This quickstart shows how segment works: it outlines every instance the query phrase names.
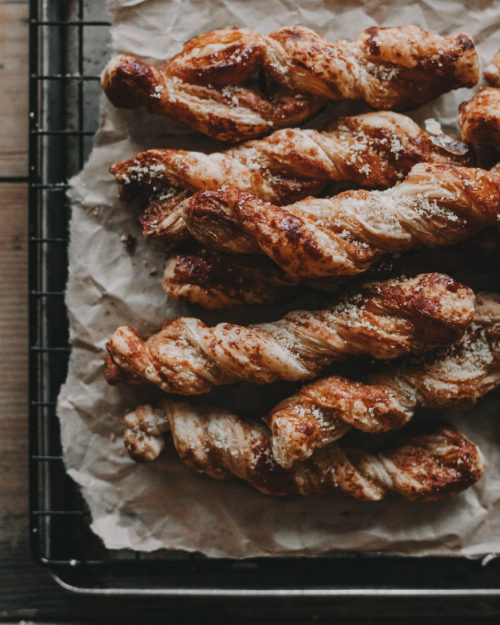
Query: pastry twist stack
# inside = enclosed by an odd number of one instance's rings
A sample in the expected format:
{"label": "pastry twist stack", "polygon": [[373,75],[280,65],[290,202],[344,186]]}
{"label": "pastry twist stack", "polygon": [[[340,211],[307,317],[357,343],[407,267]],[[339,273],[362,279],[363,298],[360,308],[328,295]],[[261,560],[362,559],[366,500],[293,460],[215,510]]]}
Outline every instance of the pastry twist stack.
{"label": "pastry twist stack", "polygon": [[484,73],[485,78],[491,86],[483,89],[469,100],[460,105],[459,126],[463,140],[476,144],[500,145],[500,50],[493,58],[492,62],[486,69]]}
{"label": "pastry twist stack", "polygon": [[141,461],[151,461],[159,455],[164,444],[164,433],[170,430],[174,445],[181,459],[192,469],[217,479],[225,479],[234,476],[247,482],[262,493],[274,495],[312,495],[340,493],[368,501],[379,501],[389,491],[394,491],[413,501],[427,501],[458,493],[476,482],[484,471],[484,463],[479,450],[464,436],[450,427],[438,426],[422,434],[409,437],[396,445],[377,454],[372,454],[356,449],[343,449],[336,443],[318,451],[308,461],[296,463],[288,469],[281,467],[273,458],[268,431],[263,424],[244,421],[232,413],[163,400],[155,409],[149,405],[141,406],[125,417],[127,447],[131,456]]}
{"label": "pastry twist stack", "polygon": [[281,466],[288,467],[298,460],[305,460],[316,450],[342,437],[351,427],[370,433],[379,433],[402,427],[412,418],[418,406],[440,409],[455,405],[469,405],[488,392],[500,385],[500,297],[488,294],[477,294],[475,319],[459,342],[425,356],[412,358],[403,364],[366,377],[363,383],[336,376],[332,376],[312,382],[276,406],[265,419],[272,433],[271,444],[274,457]]}
{"label": "pastry twist stack", "polygon": [[432,247],[456,243],[488,226],[498,227],[500,223],[500,175],[480,169],[421,163],[414,166],[405,181],[385,191],[347,191],[330,198],[309,198],[285,207],[279,207],[237,190],[227,189],[197,193],[185,205],[184,218],[191,233],[206,246],[234,253],[264,252],[287,273],[298,278],[318,278],[362,273],[389,254],[397,254],[417,246]]}
{"label": "pastry twist stack", "polygon": [[399,279],[370,283],[355,294],[345,296],[325,310],[291,312],[279,321],[246,327],[225,323],[210,328],[197,319],[182,317],[167,322],[159,333],[144,342],[131,327],[119,327],[107,345],[110,360],[107,373],[108,382],[117,382],[121,371],[136,381],[149,381],[167,392],[186,394],[207,393],[212,386],[233,383],[242,380],[261,384],[270,383],[278,379],[299,380],[312,378],[322,369],[336,360],[350,355],[367,354],[381,359],[393,358],[412,352],[418,352],[455,341],[462,335],[473,316],[474,300],[472,291],[443,274],[423,274],[411,279]]}
{"label": "pastry twist stack", "polygon": [[[290,468],[294,463],[306,460],[318,449],[326,446],[339,439],[352,427],[368,433],[379,433],[402,427],[412,418],[418,406],[441,409],[452,406],[467,406],[500,385],[500,296],[488,294],[478,294],[473,322],[459,342],[425,356],[414,357],[381,373],[368,375],[362,384],[336,375],[315,381],[303,387],[299,392],[279,403],[264,420],[270,428],[270,445],[274,461],[284,468]],[[143,410],[149,415],[153,409],[141,407],[126,417],[125,443],[132,457],[139,462],[149,462],[157,458],[163,448],[163,437],[169,431],[167,414],[163,408],[153,411],[153,417],[142,418]]]}
{"label": "pastry twist stack", "polygon": [[[162,66],[155,67],[131,57],[116,57],[104,70],[101,81],[104,90],[115,106],[131,108],[144,105],[154,112],[165,114],[184,122],[209,135],[223,140],[236,141],[266,133],[273,129],[297,124],[316,110],[324,100],[363,100],[373,107],[386,109],[414,107],[454,88],[475,85],[478,79],[478,59],[472,40],[464,34],[444,38],[413,26],[394,28],[372,27],[363,32],[353,42],[341,41],[330,43],[309,29],[299,26],[288,26],[265,36],[246,29],[225,28],[202,35],[186,43],[183,51]],[[279,97],[273,104],[252,90],[238,86],[260,69],[264,71],[271,95],[278,87]]]}
{"label": "pastry twist stack", "polygon": [[120,185],[124,199],[138,199],[142,205],[140,218],[145,236],[179,239],[188,234],[182,227],[182,208],[187,196],[193,192],[226,186],[253,193],[264,200],[282,205],[319,192],[331,181],[347,181],[369,188],[387,188],[404,178],[414,164],[420,162],[468,165],[471,161],[471,155],[466,145],[442,134],[433,135],[424,131],[408,117],[390,112],[375,112],[362,115],[340,118],[326,131],[291,129],[280,130],[261,140],[250,141],[229,150],[207,154],[191,151],[168,149],[151,150],[137,154],[134,158],[116,163],[109,169]]}

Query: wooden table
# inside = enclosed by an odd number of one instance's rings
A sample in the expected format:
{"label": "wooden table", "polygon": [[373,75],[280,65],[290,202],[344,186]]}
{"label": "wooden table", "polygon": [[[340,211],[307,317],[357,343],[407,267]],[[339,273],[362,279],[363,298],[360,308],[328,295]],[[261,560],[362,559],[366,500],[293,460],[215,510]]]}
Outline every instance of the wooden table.
{"label": "wooden table", "polygon": [[[3,226],[0,231],[0,335],[2,339],[2,357],[0,361],[0,503],[0,620],[106,622],[187,620],[194,609],[201,611],[207,621],[223,621],[235,614],[237,620],[249,620],[257,613],[265,611],[267,619],[278,621],[283,614],[282,604],[242,600],[222,603],[183,601],[120,599],[96,599],[68,594],[56,585],[48,571],[32,561],[29,549],[28,528],[28,497],[27,358],[27,172],[28,4],[26,0],[0,0],[0,177]],[[295,610],[296,620],[301,622],[374,623],[414,622],[417,615],[439,615],[439,624],[472,622],[466,615],[474,615],[473,623],[499,622],[500,602],[462,600],[450,602],[410,601],[297,601]]]}

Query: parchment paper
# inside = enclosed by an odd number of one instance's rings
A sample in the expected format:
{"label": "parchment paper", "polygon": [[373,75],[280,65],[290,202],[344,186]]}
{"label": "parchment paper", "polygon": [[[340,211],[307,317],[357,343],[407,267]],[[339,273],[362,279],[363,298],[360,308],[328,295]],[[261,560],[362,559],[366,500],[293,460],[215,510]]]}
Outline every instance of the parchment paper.
{"label": "parchment paper", "polygon": [[[140,401],[151,399],[157,391],[140,391],[127,385],[113,389],[103,381],[104,344],[118,325],[130,324],[145,336],[159,329],[164,319],[189,309],[166,298],[159,285],[166,255],[159,244],[142,239],[131,210],[117,201],[117,186],[107,169],[113,162],[130,157],[140,150],[164,146],[213,150],[216,144],[171,121],[140,111],[116,110],[103,97],[101,126],[93,151],[83,171],[71,181],[72,208],[69,279],[66,300],[70,317],[72,350],[68,377],[60,395],[58,407],[66,468],[82,489],[92,514],[92,528],[109,548],[131,548],[148,551],[164,548],[198,550],[211,556],[243,557],[282,554],[318,554],[340,550],[375,550],[389,553],[480,556],[500,551],[500,443],[496,421],[499,393],[483,400],[479,408],[461,414],[457,411],[444,415],[480,445],[490,468],[478,485],[459,496],[438,503],[412,504],[393,496],[380,503],[364,503],[341,497],[271,499],[236,481],[219,482],[192,472],[181,463],[170,445],[160,462],[140,466],[129,459],[122,444],[122,415]],[[248,26],[264,33],[288,24],[304,24],[332,40],[355,37],[361,30],[373,25],[397,26],[412,23],[444,35],[464,31],[473,36],[478,45],[483,69],[499,47],[500,3],[451,0],[388,2],[378,0],[351,2],[320,0],[112,0],[109,5],[114,18],[112,37],[115,50],[157,60],[167,58],[180,49],[183,40],[224,25]],[[456,132],[457,106],[473,92],[462,88],[410,114],[419,122],[431,115]],[[269,401],[270,389],[245,386],[244,392],[238,387],[223,390],[233,403],[256,413]],[[125,252],[124,237],[135,235],[138,244],[134,256]],[[210,320],[238,318],[238,313],[206,314],[188,311]],[[276,307],[265,311],[266,318],[275,318],[282,312]],[[263,310],[250,313],[252,321],[264,317]],[[327,114],[332,117],[339,108],[332,106]]]}

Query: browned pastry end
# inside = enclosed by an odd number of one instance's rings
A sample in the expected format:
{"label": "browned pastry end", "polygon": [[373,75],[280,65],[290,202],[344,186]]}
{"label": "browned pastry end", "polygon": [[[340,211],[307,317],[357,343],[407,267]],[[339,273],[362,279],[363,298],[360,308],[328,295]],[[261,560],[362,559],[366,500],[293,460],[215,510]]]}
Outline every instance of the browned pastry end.
{"label": "browned pastry end", "polygon": [[187,82],[169,72],[168,67],[155,67],[136,58],[127,56],[117,56],[110,61],[101,75],[101,85],[112,104],[120,108],[146,107],[151,112],[165,115],[185,124],[198,131],[221,141],[236,142],[265,134],[276,128],[296,125],[310,117],[320,109],[324,102],[319,97],[297,94],[280,93],[269,99],[248,88],[238,86],[219,89],[208,83],[204,85]]}
{"label": "browned pastry end", "polygon": [[476,482],[484,473],[484,461],[478,448],[462,434],[447,425],[435,426],[420,434],[400,439],[395,445],[376,454],[372,454],[356,449],[343,448],[335,443],[318,451],[307,461],[296,463],[288,469],[281,467],[273,457],[268,430],[261,423],[245,421],[226,411],[199,407],[164,399],[155,409],[149,405],[140,406],[125,417],[125,443],[131,457],[145,463],[155,460],[163,449],[165,432],[170,431],[174,445],[180,457],[190,468],[216,479],[226,479],[233,476],[245,481],[264,494],[285,496],[296,495],[315,495],[339,493],[369,501],[380,501],[388,491],[394,491],[412,501],[432,501],[461,492]]}
{"label": "browned pastry end", "polygon": [[[362,33],[352,42],[342,40],[331,44],[310,29],[299,26],[288,26],[265,36],[246,29],[226,28],[207,33],[188,42],[182,52],[157,68],[132,57],[117,57],[108,64],[101,77],[102,87],[115,106],[131,108],[145,105],[151,111],[168,115],[209,135],[223,140],[238,141],[263,134],[273,129],[297,124],[317,110],[324,100],[364,100],[372,107],[385,109],[414,107],[454,88],[475,85],[478,79],[478,60],[472,39],[464,34],[446,37],[427,32],[415,26],[388,28],[371,27]],[[279,97],[273,101],[239,85],[254,74],[260,68],[267,76],[268,90],[281,89]]]}
{"label": "browned pastry end", "polygon": [[469,101],[460,104],[459,126],[463,140],[472,143],[477,144],[500,145],[500,88],[489,87],[483,89],[472,97]]}
{"label": "browned pastry end", "polygon": [[417,162],[466,165],[472,164],[472,154],[466,145],[443,134],[432,134],[424,131],[408,117],[390,112],[375,112],[361,115],[340,118],[324,131],[293,129],[278,130],[265,139],[250,141],[223,152],[207,154],[199,152],[169,149],[156,149],[137,154],[134,158],[114,164],[110,170],[120,185],[122,198],[139,203],[144,235],[177,240],[185,235],[182,229],[182,208],[184,200],[193,192],[225,186],[253,193],[267,201],[284,204],[300,199],[310,194],[317,195],[331,181],[347,181],[369,188],[388,188],[403,178]]}
{"label": "browned pastry end", "polygon": [[500,50],[494,56],[491,63],[487,67],[484,72],[484,76],[490,85],[494,87],[500,88]]}
{"label": "browned pastry end", "polygon": [[205,246],[235,253],[265,253],[287,273],[297,278],[319,278],[362,273],[389,255],[397,254],[416,247],[435,247],[457,243],[488,226],[498,227],[500,223],[500,175],[480,169],[422,163],[414,166],[405,181],[385,191],[346,191],[330,198],[309,198],[283,208],[266,202],[253,195],[233,189],[224,189],[197,193],[184,203],[184,218],[191,233]]}
{"label": "browned pastry end", "polygon": [[286,467],[310,457],[317,448],[323,447],[340,438],[352,427],[371,433],[379,433],[402,427],[412,418],[418,406],[441,409],[452,406],[470,405],[482,396],[500,385],[500,299],[498,295],[478,294],[474,320],[459,342],[426,355],[412,358],[398,366],[385,369],[381,373],[368,375],[363,382],[355,382],[335,375],[307,384],[297,393],[278,404],[265,419],[272,433],[271,444],[274,457],[279,464]]}
{"label": "browned pastry end", "polygon": [[199,305],[207,309],[228,308],[238,306],[247,306],[277,301],[297,291],[298,282],[284,273],[280,268],[265,257],[257,255],[241,255],[213,254],[202,252],[197,254],[185,255],[179,254],[169,259],[166,265],[161,287],[171,297]]}
{"label": "browned pastry end", "polygon": [[414,352],[420,352],[459,340],[475,313],[473,292],[444,274],[422,274],[412,279],[403,278],[365,284],[358,292],[344,295],[324,310],[291,312],[279,321],[245,327],[224,322],[210,328],[198,319],[181,317],[168,321],[160,332],[145,341],[128,325],[118,328],[106,346],[114,364],[136,380],[141,379],[156,385],[167,393],[196,394],[208,392],[212,386],[244,381],[266,384],[278,379],[293,380],[310,379],[334,361],[352,355],[369,354],[375,358],[388,359]]}

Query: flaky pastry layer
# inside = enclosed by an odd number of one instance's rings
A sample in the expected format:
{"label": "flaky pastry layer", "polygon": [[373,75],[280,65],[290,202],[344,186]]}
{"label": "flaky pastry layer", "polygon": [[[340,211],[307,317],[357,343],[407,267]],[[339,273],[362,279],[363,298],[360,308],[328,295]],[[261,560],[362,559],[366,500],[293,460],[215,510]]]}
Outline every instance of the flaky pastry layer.
{"label": "flaky pastry layer", "polygon": [[500,175],[482,169],[420,163],[414,166],[404,182],[384,191],[346,191],[330,198],[309,198],[288,206],[281,207],[261,200],[253,195],[232,189],[200,192],[191,197],[184,206],[184,219],[191,233],[206,246],[233,253],[265,253],[287,273],[298,278],[319,278],[362,273],[386,257],[417,247],[435,247],[457,243],[489,226],[498,227],[500,223]]}
{"label": "flaky pastry layer", "polygon": [[459,493],[476,482],[483,475],[484,463],[479,449],[463,435],[449,426],[435,426],[422,433],[402,439],[395,445],[376,454],[372,454],[356,449],[343,448],[335,443],[318,451],[306,462],[298,462],[288,469],[281,467],[273,457],[268,431],[263,424],[243,420],[226,411],[196,407],[192,405],[163,400],[154,408],[150,405],[140,406],[125,417],[125,443],[130,455],[138,461],[151,461],[157,458],[163,448],[165,433],[170,430],[174,445],[181,459],[192,469],[216,479],[226,479],[233,476],[245,481],[261,492],[270,495],[316,495],[338,493],[369,501],[379,501],[388,491],[394,491],[413,501],[431,501]]}
{"label": "flaky pastry layer", "polygon": [[253,193],[264,200],[282,205],[319,193],[331,182],[346,181],[368,188],[386,189],[404,178],[414,164],[420,162],[466,165],[471,164],[472,156],[466,145],[441,133],[432,134],[423,130],[408,117],[390,112],[375,112],[366,114],[340,118],[324,131],[286,128],[275,132],[265,139],[250,141],[225,151],[206,154],[200,152],[170,149],[157,149],[139,153],[133,158],[115,164],[109,169],[120,185],[122,198],[136,204],[139,211],[144,235],[176,241],[188,235],[182,223],[183,204],[193,192],[226,186]]}
{"label": "flaky pastry layer", "polygon": [[350,355],[369,354],[375,358],[388,359],[454,342],[463,334],[474,314],[474,297],[472,291],[443,274],[423,274],[411,279],[399,279],[369,283],[355,293],[345,295],[323,310],[291,312],[279,321],[246,327],[222,322],[211,329],[198,319],[181,317],[168,321],[159,333],[145,341],[129,326],[119,327],[107,344],[109,358],[107,378],[110,383],[118,382],[123,374],[137,381],[149,382],[170,393],[195,394],[208,392],[212,386],[244,381],[266,384],[278,379],[293,380],[310,379],[334,361]]}
{"label": "flaky pastry layer", "polygon": [[[316,111],[327,100],[364,100],[372,107],[385,109],[414,107],[458,87],[475,85],[478,79],[478,60],[472,39],[464,34],[442,37],[413,26],[394,28],[371,27],[362,33],[352,42],[341,40],[332,44],[306,27],[288,26],[265,36],[243,28],[225,28],[204,34],[187,42],[182,52],[162,65],[154,66],[132,57],[116,56],[103,71],[101,81],[104,91],[115,106],[129,108],[144,106],[153,112],[167,115],[215,138],[226,141],[238,141],[268,133],[274,129],[298,124]],[[260,69],[266,76],[265,96],[252,89],[240,86]]]}
{"label": "flaky pastry layer", "polygon": [[284,400],[271,411],[265,420],[271,430],[271,445],[275,459],[280,465],[288,467],[298,460],[304,460],[311,456],[315,449],[323,447],[343,436],[352,427],[370,433],[379,433],[402,427],[412,418],[418,406],[443,409],[452,406],[467,406],[500,385],[500,296],[482,293],[477,295],[475,318],[460,341],[424,356],[413,357],[398,365],[385,368],[379,373],[370,374],[360,383],[336,375],[317,380],[305,386],[296,394]]}

